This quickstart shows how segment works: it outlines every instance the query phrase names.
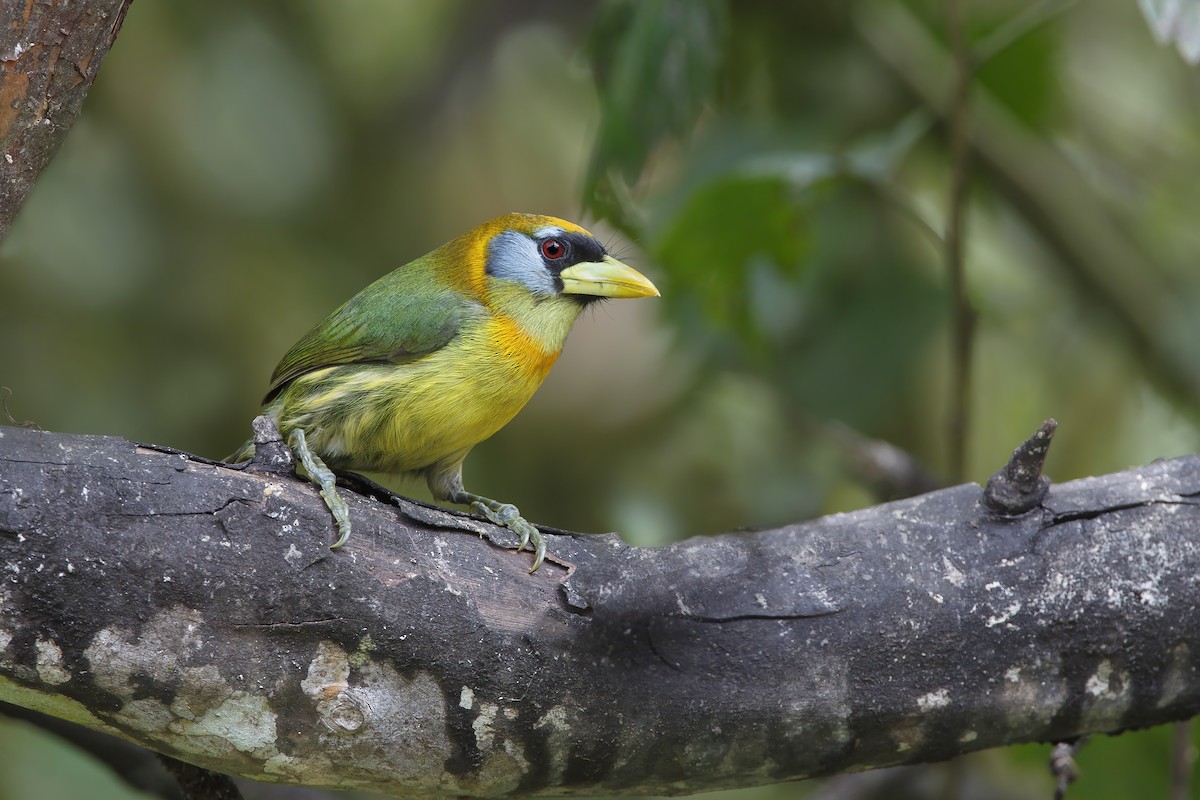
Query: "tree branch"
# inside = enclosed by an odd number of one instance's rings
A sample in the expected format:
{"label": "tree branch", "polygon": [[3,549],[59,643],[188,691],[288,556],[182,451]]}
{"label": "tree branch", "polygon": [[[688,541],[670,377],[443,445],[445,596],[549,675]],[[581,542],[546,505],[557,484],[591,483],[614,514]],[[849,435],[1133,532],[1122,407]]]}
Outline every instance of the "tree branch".
{"label": "tree branch", "polygon": [[57,151],[78,114],[103,59],[114,42],[131,0],[93,0],[75,3],[64,0],[40,0],[36,2],[5,1],[5,25],[0,26],[0,237],[1,241],[41,171]]}
{"label": "tree branch", "polygon": [[676,793],[824,775],[859,768],[934,760],[1011,742],[1065,740],[1192,717],[1200,700],[1200,456],[1160,462],[1133,471],[1056,485],[1032,511],[1014,516],[991,512],[978,485],[965,485],[898,502],[769,531],[693,539],[660,550],[627,547],[617,537],[550,534],[547,564],[529,576],[526,559],[480,538],[512,545],[508,532],[477,520],[403,500],[396,506],[349,494],[356,533],[344,551],[330,552],[334,525],[312,486],[284,475],[238,471],[117,439],[0,428],[0,699],[73,720],[215,770],[266,780],[422,796],[601,792]]}

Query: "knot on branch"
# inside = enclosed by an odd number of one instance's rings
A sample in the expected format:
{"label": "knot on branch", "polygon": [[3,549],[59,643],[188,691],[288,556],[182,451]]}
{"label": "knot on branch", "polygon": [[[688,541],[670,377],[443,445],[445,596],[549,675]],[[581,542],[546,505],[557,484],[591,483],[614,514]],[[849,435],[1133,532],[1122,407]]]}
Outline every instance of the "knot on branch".
{"label": "knot on branch", "polygon": [[264,414],[255,417],[252,423],[254,450],[251,467],[256,470],[268,472],[295,473],[294,457],[273,420]]}
{"label": "knot on branch", "polygon": [[1040,504],[1049,490],[1050,481],[1042,472],[1047,452],[1057,425],[1055,419],[1047,419],[1032,436],[1015,449],[1008,463],[989,478],[984,493],[984,504],[991,510],[1004,515],[1015,516],[1030,510]]}

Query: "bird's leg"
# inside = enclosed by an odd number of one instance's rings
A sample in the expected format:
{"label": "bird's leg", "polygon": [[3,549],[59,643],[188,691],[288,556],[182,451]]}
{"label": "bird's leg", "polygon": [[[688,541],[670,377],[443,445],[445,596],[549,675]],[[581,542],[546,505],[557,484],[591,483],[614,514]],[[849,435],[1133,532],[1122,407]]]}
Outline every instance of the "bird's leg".
{"label": "bird's leg", "polygon": [[462,463],[467,451],[463,450],[433,465],[426,471],[426,478],[433,497],[439,501],[469,506],[494,524],[506,527],[519,536],[518,553],[532,543],[534,558],[530,573],[536,571],[544,560],[546,549],[544,538],[538,529],[522,517],[516,507],[464,490],[462,479]]}
{"label": "bird's leg", "polygon": [[295,427],[288,435],[287,442],[293,453],[299,460],[309,481],[318,486],[321,495],[335,520],[339,533],[339,537],[329,548],[336,549],[344,545],[349,537],[351,530],[348,508],[336,490],[336,476],[315,453],[309,449],[303,430]]}
{"label": "bird's leg", "polygon": [[544,538],[538,529],[522,517],[516,506],[500,502],[459,488],[450,499],[451,502],[467,505],[495,524],[506,527],[519,536],[518,553],[531,544],[534,555],[534,560],[529,572],[532,573],[540,567],[545,556],[546,546]]}

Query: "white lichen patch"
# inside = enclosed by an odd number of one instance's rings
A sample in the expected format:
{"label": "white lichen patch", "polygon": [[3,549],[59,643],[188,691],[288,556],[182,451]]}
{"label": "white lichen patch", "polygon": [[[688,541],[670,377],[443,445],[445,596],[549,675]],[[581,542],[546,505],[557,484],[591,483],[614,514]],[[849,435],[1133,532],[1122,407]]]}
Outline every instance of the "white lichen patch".
{"label": "white lichen patch", "polygon": [[965,581],[965,575],[947,556],[943,555],[943,567],[945,571],[943,578],[956,587],[962,587]]}
{"label": "white lichen patch", "polygon": [[[481,710],[475,733],[484,746],[482,771],[457,777],[444,770],[447,760],[460,752],[447,733],[446,702],[440,683],[428,674],[402,675],[390,664],[370,660],[374,646],[365,638],[352,657],[332,641],[319,644],[304,673],[288,672],[270,678],[269,662],[262,677],[231,675],[225,664],[214,661],[210,641],[219,634],[208,630],[197,611],[176,607],[164,610],[137,629],[107,628],[96,634],[84,652],[91,678],[99,690],[110,692],[122,705],[102,723],[74,701],[13,686],[0,677],[0,695],[24,705],[158,747],[167,747],[193,761],[219,770],[258,773],[261,778],[317,785],[338,785],[421,796],[474,794],[485,774],[516,790],[529,768],[519,738],[506,731],[517,722],[506,708],[493,704]],[[48,642],[39,648],[39,668],[52,671],[62,660]],[[282,691],[287,680],[299,685],[309,702],[287,703],[295,694]],[[276,736],[287,731],[290,751],[280,754]],[[545,725],[559,727],[556,716],[547,715]],[[553,752],[569,752],[560,742]]]}
{"label": "white lichen patch", "polygon": [[297,768],[298,760],[291,756],[283,753],[275,753],[263,763],[262,777],[269,780],[271,776],[278,776],[282,775],[295,774],[299,772]]}
{"label": "white lichen patch", "polygon": [[1106,659],[1099,663],[1094,673],[1087,678],[1084,689],[1089,701],[1084,707],[1081,725],[1088,726],[1100,725],[1103,721],[1113,719],[1125,712],[1133,700],[1132,693],[1128,691],[1129,685],[1128,675],[1113,667],[1111,662]]}
{"label": "white lichen patch", "polygon": [[1139,602],[1149,607],[1160,608],[1166,606],[1169,601],[1169,596],[1161,590],[1158,581],[1144,581],[1132,587]]}
{"label": "white lichen patch", "polygon": [[[561,703],[553,706],[534,723],[534,729],[546,732],[546,743],[550,761],[550,777],[548,781],[552,785],[560,782],[566,768],[572,737],[572,728],[567,703]],[[576,710],[572,707],[572,713]]]}
{"label": "white lichen patch", "polygon": [[192,737],[203,736],[214,737],[223,745],[228,745],[240,752],[266,759],[275,754],[276,715],[269,705],[266,697],[236,690],[227,700],[194,720],[176,720],[167,727],[173,732],[183,736]]}
{"label": "white lichen patch", "polygon": [[119,718],[122,724],[131,730],[145,732],[156,738],[172,736],[169,726],[176,721],[175,715],[157,698],[142,698],[128,703],[120,709]]}
{"label": "white lichen patch", "polygon": [[523,777],[529,770],[530,766],[522,748],[516,739],[505,739],[501,745],[493,748],[484,755],[483,762],[477,773],[471,777],[471,783],[488,787],[489,792],[494,791],[498,794],[511,794],[517,790]]}
{"label": "white lichen patch", "polygon": [[477,745],[481,751],[485,752],[491,749],[494,743],[496,717],[499,709],[496,704],[484,702],[479,705],[479,710],[472,724],[472,728],[474,732]]}
{"label": "white lichen patch", "polygon": [[692,613],[692,609],[688,606],[680,592],[675,591],[676,608],[680,615],[685,616],[690,616]]}
{"label": "white lichen patch", "polygon": [[0,588],[0,664],[6,663],[6,657],[4,652],[13,638],[13,634],[9,628],[4,625],[5,616],[3,612],[11,602],[7,589]]}
{"label": "white lichen patch", "polygon": [[129,678],[131,670],[129,665],[130,655],[127,651],[133,649],[131,633],[123,629],[113,628],[104,628],[97,632],[84,654],[89,662],[89,668],[94,680],[99,687],[121,696],[130,695]]}
{"label": "white lichen patch", "polygon": [[464,684],[461,688],[459,702],[459,707],[469,711],[474,705],[475,696],[473,690]]}
{"label": "white lichen patch", "polygon": [[170,706],[170,711],[177,717],[187,720],[194,720],[223,703],[232,696],[233,690],[223,678],[218,668],[214,664],[182,669],[180,685],[174,700]]}
{"label": "white lichen patch", "polygon": [[891,733],[897,752],[905,752],[921,745],[925,739],[924,725],[915,718],[904,722],[900,722],[892,728]]}
{"label": "white lichen patch", "polygon": [[984,625],[989,628],[1008,623],[1022,608],[1022,603],[1018,601],[1014,601],[999,613],[989,616]]}
{"label": "white lichen patch", "polygon": [[963,744],[968,744],[974,741],[978,738],[978,733],[973,730],[968,730],[959,737],[958,741]]}
{"label": "white lichen patch", "polygon": [[457,751],[447,738],[444,700],[437,682],[425,672],[410,678],[402,676],[389,665],[371,662],[356,673],[356,683],[341,694],[367,716],[353,735],[344,729],[332,731],[325,722],[338,720],[321,720],[311,747],[292,752],[290,759],[274,757],[263,760],[264,777],[328,786],[332,775],[338,775],[338,786],[369,786],[376,791],[387,790],[378,782],[381,775],[389,776],[396,791],[411,796],[442,794],[470,794],[469,787],[460,787],[456,779],[444,771],[445,760]]}
{"label": "white lichen patch", "polygon": [[1012,666],[1004,672],[1005,680],[997,685],[995,695],[998,706],[1013,718],[1012,724],[1034,726],[1047,724],[1075,692],[1074,688],[1069,689],[1067,680],[1063,676],[1063,668],[1059,657],[1044,652],[1032,663]]}
{"label": "white lichen patch", "polygon": [[1112,664],[1107,660],[1102,660],[1096,670],[1087,680],[1084,687],[1087,694],[1095,698],[1112,699],[1116,697],[1116,693],[1112,689],[1111,683],[1112,679]]}
{"label": "white lichen patch", "polygon": [[296,546],[294,542],[290,542],[288,549],[283,556],[285,561],[294,567],[298,566],[305,560],[303,554]]}
{"label": "white lichen patch", "polygon": [[318,645],[316,654],[310,663],[306,677],[301,682],[301,689],[315,701],[329,700],[348,687],[350,668],[349,656],[341,647],[331,641],[321,641]]}
{"label": "white lichen patch", "polygon": [[943,688],[925,694],[917,698],[917,704],[921,711],[926,712],[947,706],[950,702],[950,695],[948,689]]}
{"label": "white lichen patch", "polygon": [[[195,610],[177,607],[161,611],[135,635],[132,631],[116,628],[101,629],[84,652],[95,684],[125,701],[112,720],[124,735],[156,742],[171,742],[173,747],[200,760],[219,761],[230,757],[233,752],[250,752],[265,759],[273,749],[275,720],[267,706],[266,696],[234,691],[216,665],[186,666],[188,659],[201,656],[205,640],[202,616]],[[169,707],[163,697],[134,697],[144,691],[148,680],[178,687]],[[179,736],[188,737],[186,742],[176,741]]]}
{"label": "white lichen patch", "polygon": [[1166,667],[1163,671],[1161,695],[1156,705],[1160,708],[1174,703],[1182,695],[1195,685],[1196,677],[1196,671],[1192,663],[1190,648],[1186,642],[1182,642],[1169,649]]}
{"label": "white lichen patch", "polygon": [[161,612],[143,627],[138,636],[123,628],[109,628],[101,629],[84,652],[94,680],[101,687],[118,696],[131,698],[135,690],[134,681],[135,676],[141,681],[147,678],[170,684],[177,676],[183,661],[204,648],[203,617],[198,611],[177,606]]}
{"label": "white lichen patch", "polygon": [[62,664],[62,652],[56,643],[47,639],[40,638],[35,641],[36,661],[36,667],[39,679],[44,683],[50,685],[57,685],[65,683],[71,679],[71,674]]}

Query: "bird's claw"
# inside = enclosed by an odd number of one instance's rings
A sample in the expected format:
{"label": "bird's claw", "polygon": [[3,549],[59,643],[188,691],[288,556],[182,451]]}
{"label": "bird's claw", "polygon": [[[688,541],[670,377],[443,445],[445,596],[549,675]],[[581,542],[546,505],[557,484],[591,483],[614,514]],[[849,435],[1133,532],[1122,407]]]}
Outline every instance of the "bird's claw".
{"label": "bird's claw", "polygon": [[529,572],[533,573],[539,568],[545,558],[546,546],[544,538],[537,528],[520,516],[519,510],[512,504],[501,504],[489,505],[479,500],[471,503],[472,508],[494,524],[506,527],[520,538],[516,552],[521,552],[531,545],[534,553],[534,560]]}
{"label": "bird's claw", "polygon": [[348,541],[351,531],[351,524],[348,509],[345,503],[335,490],[332,494],[332,499],[322,490],[321,494],[334,517],[339,533],[339,537],[330,547],[331,551],[341,547]]}
{"label": "bird's claw", "polygon": [[531,543],[534,554],[534,560],[529,572],[532,573],[538,569],[544,560],[546,549],[545,539],[537,528],[522,518],[518,517],[509,527],[521,536],[518,551],[522,551],[525,547]]}

